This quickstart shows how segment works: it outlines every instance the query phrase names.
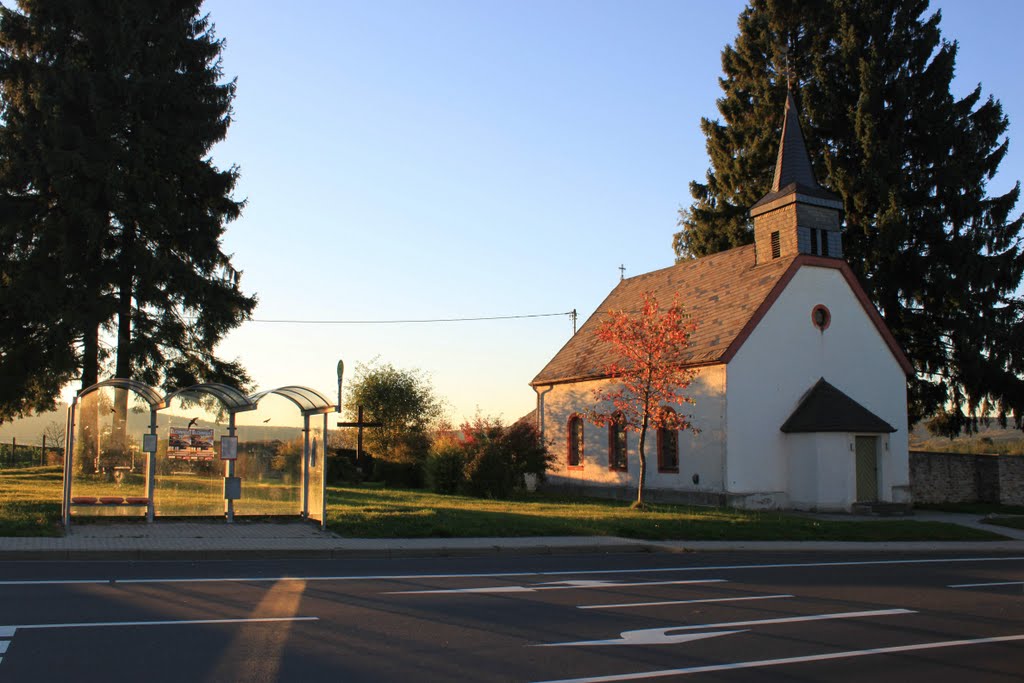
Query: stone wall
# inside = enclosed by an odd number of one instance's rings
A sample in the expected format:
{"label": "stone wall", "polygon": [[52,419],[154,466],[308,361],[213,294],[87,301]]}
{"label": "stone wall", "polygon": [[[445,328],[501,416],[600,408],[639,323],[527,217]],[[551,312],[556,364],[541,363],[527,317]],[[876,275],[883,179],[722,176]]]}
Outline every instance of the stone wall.
{"label": "stone wall", "polygon": [[999,463],[1000,502],[1007,505],[1024,505],[1024,456],[1000,456]]}
{"label": "stone wall", "polygon": [[910,451],[910,479],[914,503],[922,504],[943,503],[999,503],[1013,505],[1024,505],[1024,457],[1018,456]]}

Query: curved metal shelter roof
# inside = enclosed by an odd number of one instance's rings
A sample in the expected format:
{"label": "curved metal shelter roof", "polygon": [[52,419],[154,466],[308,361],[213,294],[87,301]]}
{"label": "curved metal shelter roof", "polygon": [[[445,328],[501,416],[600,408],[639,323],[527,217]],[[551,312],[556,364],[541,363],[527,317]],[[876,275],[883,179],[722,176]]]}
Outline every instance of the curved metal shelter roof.
{"label": "curved metal shelter roof", "polygon": [[92,385],[78,392],[78,398],[87,394],[105,387],[109,387],[117,389],[128,389],[144,399],[149,406],[151,410],[159,410],[167,406],[165,398],[161,396],[157,390],[147,384],[137,380],[118,378],[112,378]]}
{"label": "curved metal shelter roof", "polygon": [[299,408],[302,416],[334,412],[335,404],[318,391],[307,387],[290,385],[257,393],[250,396],[249,400],[255,405],[266,396],[272,394],[286,398]]}
{"label": "curved metal shelter roof", "polygon": [[230,413],[250,411],[256,409],[256,404],[237,389],[228,385],[217,383],[202,383],[173,391],[164,397],[165,405],[169,405],[173,398],[189,394],[205,394],[213,396],[219,400]]}

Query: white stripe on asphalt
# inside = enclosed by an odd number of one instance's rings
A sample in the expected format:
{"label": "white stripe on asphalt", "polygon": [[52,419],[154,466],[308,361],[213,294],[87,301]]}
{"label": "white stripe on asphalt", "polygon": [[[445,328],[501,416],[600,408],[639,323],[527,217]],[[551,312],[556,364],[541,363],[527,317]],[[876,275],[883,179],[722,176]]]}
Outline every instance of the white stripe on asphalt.
{"label": "white stripe on asphalt", "polygon": [[758,668],[877,655],[882,655],[924,650],[1024,640],[1024,634],[1006,636],[965,640],[945,641],[890,647],[829,653],[825,654],[704,666],[646,672],[545,681],[541,683],[610,683],[655,678],[744,669]]}
{"label": "white stripe on asphalt", "polygon": [[1012,582],[1004,582],[982,583],[959,584],[949,585],[948,588],[967,588],[980,587],[997,586],[1020,585],[1024,585],[1024,581],[1016,581]]}
{"label": "white stripe on asphalt", "polygon": [[18,580],[0,581],[0,585],[7,586],[34,585],[65,585],[88,584],[103,584],[110,583],[110,580],[98,579],[96,580]]}
{"label": "white stripe on asphalt", "polygon": [[533,645],[538,647],[636,645],[674,644],[685,641],[685,636],[670,635],[670,632],[728,628],[732,627],[791,623],[886,616],[916,613],[912,610],[900,609],[823,614],[778,618],[679,626],[663,628],[631,630],[621,633],[619,638],[611,639],[542,644]]}
{"label": "white stripe on asphalt", "polygon": [[725,582],[725,579],[702,579],[694,580],[631,582],[590,581],[576,582],[571,581],[540,584],[535,584],[531,586],[500,586],[454,589],[435,589],[385,592],[386,595],[441,594],[474,593],[518,593],[559,590],[630,587],[693,584],[700,584]]}
{"label": "white stripe on asphalt", "polygon": [[473,578],[499,578],[533,576],[568,576],[659,573],[763,569],[901,565],[1024,561],[1024,557],[972,557],[925,559],[881,560],[803,563],[790,563],[673,567],[634,569],[539,571],[476,573],[382,575],[292,576],[223,577],[205,578],[153,578],[143,579],[0,581],[0,586],[9,585],[93,583],[95,584],[192,583],[243,582],[316,581],[372,581]]}
{"label": "white stripe on asphalt", "polygon": [[5,654],[9,646],[10,642],[9,640],[0,640],[0,655]]}
{"label": "white stripe on asphalt", "polygon": [[789,594],[772,595],[741,597],[732,597],[697,599],[653,602],[610,604],[586,605],[578,605],[577,609],[602,609],[625,608],[690,604],[761,600],[791,598],[796,596]]}
{"label": "white stripe on asphalt", "polygon": [[52,629],[75,628],[108,627],[141,626],[192,625],[201,625],[247,623],[261,623],[307,621],[318,620],[318,617],[268,617],[263,618],[208,619],[204,620],[169,620],[147,621],[98,622],[70,623],[31,624],[0,626],[0,637],[8,634],[12,636],[16,630],[27,629]]}

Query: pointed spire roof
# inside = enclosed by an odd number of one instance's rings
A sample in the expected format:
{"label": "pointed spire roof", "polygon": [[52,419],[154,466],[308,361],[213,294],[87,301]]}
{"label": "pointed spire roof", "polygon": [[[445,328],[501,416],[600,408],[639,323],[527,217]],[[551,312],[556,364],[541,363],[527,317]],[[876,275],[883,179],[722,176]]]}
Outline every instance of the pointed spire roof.
{"label": "pointed spire roof", "polygon": [[769,209],[766,205],[775,206],[777,200],[793,194],[800,195],[795,199],[811,199],[811,203],[842,209],[841,197],[820,186],[815,177],[811,161],[800,125],[798,112],[792,91],[787,89],[782,131],[771,190],[751,208],[751,213],[755,215]]}
{"label": "pointed spire roof", "polygon": [[810,158],[800,126],[795,102],[791,90],[788,90],[785,104],[783,126],[771,192],[776,192],[793,183],[811,188],[819,187],[814,175]]}

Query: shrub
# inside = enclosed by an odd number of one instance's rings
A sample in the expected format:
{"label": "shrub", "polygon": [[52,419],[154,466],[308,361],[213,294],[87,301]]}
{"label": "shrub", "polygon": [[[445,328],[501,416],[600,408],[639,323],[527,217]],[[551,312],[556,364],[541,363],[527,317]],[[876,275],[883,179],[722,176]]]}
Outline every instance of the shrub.
{"label": "shrub", "polygon": [[451,494],[456,492],[463,486],[464,480],[465,457],[463,447],[457,440],[450,438],[441,438],[433,445],[428,455],[425,469],[427,484],[435,492],[446,494]]}
{"label": "shrub", "polygon": [[553,458],[544,445],[535,427],[528,423],[521,422],[505,427],[499,419],[477,416],[474,421],[463,425],[463,447],[466,459],[464,470],[467,490],[472,495],[484,497],[504,498],[511,494],[512,490],[523,485],[523,474],[534,473],[542,480]]}
{"label": "shrub", "polygon": [[399,462],[377,458],[373,464],[373,481],[381,482],[390,487],[407,488],[422,488],[424,483],[423,466],[417,463]]}
{"label": "shrub", "polygon": [[516,486],[515,470],[510,452],[498,441],[480,441],[468,449],[465,470],[467,492],[472,496],[494,498],[507,498]]}
{"label": "shrub", "polygon": [[351,484],[361,483],[364,477],[361,469],[356,465],[354,456],[355,451],[351,450],[352,455],[347,454],[350,449],[338,449],[335,453],[327,456],[325,463],[325,478],[327,483],[332,485]]}
{"label": "shrub", "polygon": [[386,458],[378,456],[373,461],[373,473],[372,480],[382,482],[389,486],[408,488],[423,488],[425,479],[425,466],[430,447],[430,441],[426,434],[420,430],[410,430],[398,436]]}
{"label": "shrub", "polygon": [[517,483],[521,483],[523,479],[523,474],[529,473],[536,474],[539,481],[544,481],[548,469],[554,465],[555,456],[547,448],[535,424],[528,422],[519,421],[507,428],[504,438],[512,454]]}

